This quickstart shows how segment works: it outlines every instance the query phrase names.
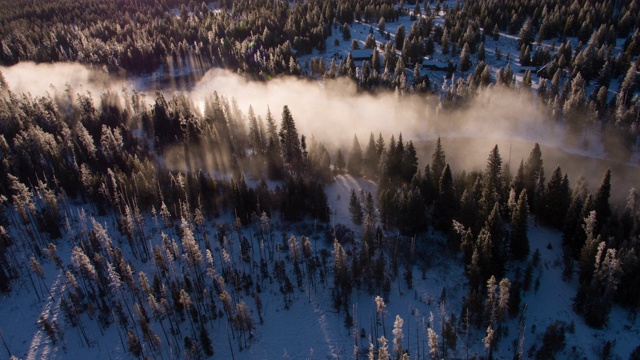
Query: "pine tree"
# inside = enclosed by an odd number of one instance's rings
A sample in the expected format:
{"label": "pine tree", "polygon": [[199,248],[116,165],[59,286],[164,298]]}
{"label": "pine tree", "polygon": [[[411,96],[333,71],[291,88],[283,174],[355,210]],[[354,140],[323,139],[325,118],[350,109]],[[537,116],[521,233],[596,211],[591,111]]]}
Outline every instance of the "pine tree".
{"label": "pine tree", "polygon": [[572,133],[568,135],[575,136],[584,124],[586,104],[587,104],[586,91],[586,82],[579,71],[574,77],[570,83],[570,90],[563,93],[565,100],[562,110],[564,118]]}
{"label": "pine tree", "polygon": [[526,70],[522,81],[522,89],[529,91],[531,90],[532,84],[532,75],[531,70]]}
{"label": "pine tree", "polygon": [[346,164],[344,156],[341,149],[339,148],[336,155],[335,168],[336,171],[340,173],[344,171]]}
{"label": "pine tree", "polygon": [[396,354],[396,358],[400,358],[403,351],[403,343],[404,337],[402,328],[404,322],[402,318],[397,314],[394,322],[393,337],[394,335],[393,344],[393,348]]}
{"label": "pine tree", "polygon": [[384,35],[384,33],[386,29],[386,21],[384,17],[380,17],[379,21],[378,22],[378,30],[380,34],[380,35]]}
{"label": "pine tree", "polygon": [[565,185],[563,176],[560,167],[558,167],[554,170],[542,196],[543,200],[542,210],[538,215],[541,220],[546,224],[550,225],[557,228],[561,227],[563,223],[564,217],[568,210],[569,204],[568,184]]}
{"label": "pine tree", "polygon": [[406,32],[404,24],[400,24],[397,29],[396,31],[395,38],[395,42],[396,50],[401,51],[405,41]]}
{"label": "pine tree", "polygon": [[202,254],[191,229],[191,225],[187,222],[184,216],[181,221],[182,239],[182,246],[185,252],[184,256],[189,266],[196,270],[202,262]]}
{"label": "pine tree", "polygon": [[434,204],[434,209],[433,213],[434,219],[434,224],[435,228],[444,231],[451,227],[451,222],[458,209],[458,202],[455,196],[453,185],[453,179],[449,164],[447,164],[440,178],[438,196]]}
{"label": "pine tree", "polygon": [[527,191],[527,195],[530,207],[533,208],[533,204],[535,203],[535,188],[540,176],[540,173],[543,166],[543,162],[540,147],[538,143],[536,143],[531,151],[527,160],[524,165],[524,184]]}
{"label": "pine tree", "polygon": [[629,68],[622,83],[618,92],[616,102],[619,107],[627,106],[630,102],[633,97],[634,92],[638,85],[636,80],[637,76],[637,66],[634,62]]}
{"label": "pine tree", "polygon": [[484,347],[487,353],[487,359],[492,359],[492,352],[494,344],[494,334],[493,325],[489,325],[491,326],[488,326],[486,332],[486,336],[483,340]]}
{"label": "pine tree", "polygon": [[386,307],[386,305],[383,298],[379,296],[375,296],[374,300],[376,307],[376,323],[380,322],[382,324],[383,328],[383,334],[386,334],[386,331],[384,319],[387,314]]}
{"label": "pine tree", "polygon": [[134,355],[135,357],[140,358],[142,357],[142,346],[137,336],[130,330],[127,333],[128,341],[129,345],[128,346],[128,351]]}
{"label": "pine tree", "polygon": [[434,319],[433,313],[430,313],[429,322],[429,328],[427,329],[428,335],[427,333],[428,339],[429,353],[432,359],[439,359],[439,337],[433,328],[434,328],[434,323],[433,319]]}
{"label": "pine tree", "polygon": [[506,201],[504,194],[504,186],[502,176],[502,159],[497,145],[495,145],[489,156],[483,179],[482,193],[480,203],[482,217],[479,219],[487,219],[495,204],[500,204]]}
{"label": "pine tree", "polygon": [[356,225],[362,225],[363,219],[363,211],[361,203],[359,198],[356,193],[352,188],[349,203],[349,211],[351,215],[352,222]]}
{"label": "pine tree", "polygon": [[497,310],[497,318],[500,322],[507,314],[509,308],[510,294],[511,284],[508,278],[503,278],[499,284],[500,294],[498,299]]}
{"label": "pine tree", "polygon": [[359,176],[362,174],[363,162],[363,156],[361,148],[358,139],[356,135],[354,135],[352,146],[349,156],[348,167],[348,171],[351,175],[355,176]]}
{"label": "pine tree", "polygon": [[465,43],[462,49],[460,56],[459,64],[460,68],[460,71],[464,72],[468,71],[471,67],[471,56],[469,47],[468,43]]}
{"label": "pine tree", "polygon": [[249,128],[249,136],[250,142],[256,153],[261,153],[264,148],[264,140],[260,131],[260,127],[257,119],[253,109],[250,105],[248,112]]}
{"label": "pine tree", "polygon": [[206,356],[211,357],[209,356],[213,356],[214,353],[212,345],[212,342],[210,338],[204,322],[200,322],[200,343],[203,350]]}
{"label": "pine tree", "polygon": [[378,50],[374,50],[371,56],[371,67],[373,72],[378,74],[381,72],[381,68],[380,57]]}
{"label": "pine tree", "polygon": [[424,200],[421,195],[419,189],[415,188],[407,189],[406,185],[401,193],[397,194],[399,207],[398,216],[398,226],[402,234],[414,235],[425,230],[427,225],[426,220],[426,208]]}
{"label": "pine tree", "polygon": [[[406,144],[406,149],[402,152],[401,163],[402,178],[405,183],[410,183],[412,179],[416,173],[418,166],[418,160],[415,147],[412,141],[409,141],[407,145]],[[400,133],[399,142],[402,138],[402,135]]]}
{"label": "pine tree", "polygon": [[431,35],[427,38],[425,46],[425,53],[427,56],[431,56],[434,54],[435,50],[435,44],[432,36]]}
{"label": "pine tree", "polygon": [[[601,328],[606,324],[610,310],[612,305],[613,297],[618,285],[622,271],[616,250],[610,248],[605,251],[606,243],[598,240],[593,240],[590,237],[581,254],[581,276],[581,283],[577,294],[574,300],[574,304],[579,312],[583,314],[587,323],[591,326],[597,328]],[[593,217],[590,217],[585,227],[586,232],[592,227]],[[587,279],[586,272],[593,269],[590,279]],[[588,259],[589,255],[593,255],[595,249],[595,256],[590,260]],[[597,248],[593,248],[597,243]]]}
{"label": "pine tree", "polygon": [[527,18],[527,19],[521,29],[518,36],[518,46],[521,47],[522,45],[529,46],[534,40],[535,39],[535,35],[531,18]]}
{"label": "pine tree", "polygon": [[272,115],[268,107],[266,116],[267,128],[267,139],[266,143],[267,165],[268,174],[270,179],[281,179],[283,175],[283,167],[280,142],[275,120]]}
{"label": "pine tree", "polygon": [[[480,246],[474,248],[472,255],[470,263],[468,265],[466,270],[466,274],[469,280],[469,284],[471,289],[477,291],[480,287],[482,283],[482,264],[483,260],[481,259],[480,250],[479,252]],[[483,229],[478,237],[478,241],[479,245],[481,240],[483,241],[490,240],[490,234]]]}
{"label": "pine tree", "polygon": [[344,23],[342,27],[342,37],[344,41],[347,41],[351,39],[351,34],[349,25],[346,23]]}
{"label": "pine tree", "polygon": [[528,218],[528,208],[526,190],[523,189],[521,192],[511,218],[510,246],[512,257],[517,260],[525,260],[529,253],[529,244],[527,224]]}
{"label": "pine tree", "polygon": [[439,184],[439,180],[442,175],[446,165],[446,160],[444,151],[442,147],[441,139],[442,138],[438,137],[434,151],[432,155],[431,166],[430,166],[432,173],[433,177],[433,181],[435,184]]}
{"label": "pine tree", "polygon": [[367,360],[375,360],[375,348],[370,335],[369,340],[369,346],[367,354]]}
{"label": "pine tree", "polygon": [[389,357],[388,342],[384,335],[377,340],[380,344],[380,346],[378,350],[378,360],[389,360],[390,356]]}
{"label": "pine tree", "polygon": [[586,238],[584,231],[582,230],[583,218],[583,209],[587,199],[587,186],[585,178],[580,177],[576,182],[572,195],[569,207],[566,216],[564,217],[563,232],[563,245],[570,253],[572,257],[577,258],[584,243],[584,239]]}
{"label": "pine tree", "polygon": [[334,258],[334,278],[336,289],[335,300],[340,300],[341,302],[343,297],[348,297],[350,292],[351,280],[349,272],[347,255],[344,250],[342,246],[335,238],[334,240],[334,248],[333,252]]}
{"label": "pine tree", "polygon": [[477,53],[477,57],[479,62],[481,62],[485,61],[486,56],[485,51],[485,47],[484,42],[481,42],[478,48]]}
{"label": "pine tree", "polygon": [[493,275],[502,275],[504,271],[504,267],[507,258],[509,247],[504,234],[502,220],[500,215],[498,203],[496,202],[481,231],[481,235],[483,231],[488,232],[488,242],[480,243],[484,246],[482,250],[483,260],[483,271],[486,276]]}
{"label": "pine tree", "polygon": [[594,209],[596,212],[596,233],[600,233],[600,232],[607,223],[611,214],[611,209],[609,204],[609,200],[611,189],[611,170],[607,169],[600,185],[598,188],[594,197]]}
{"label": "pine tree", "polygon": [[[504,67],[506,68],[501,69],[498,71],[497,80],[497,84],[505,87],[510,88],[514,80],[514,75],[509,62],[508,64]],[[498,50],[496,50],[497,54]]]}
{"label": "pine tree", "polygon": [[579,281],[582,286],[586,286],[591,281],[594,271],[594,259],[597,253],[597,249],[602,238],[596,234],[596,212],[592,210],[584,220],[583,230],[586,236],[586,240],[580,251],[580,261],[579,265],[580,269]]}
{"label": "pine tree", "polygon": [[292,170],[297,171],[299,170],[302,162],[302,150],[300,141],[293,117],[287,105],[283,106],[282,121],[279,134],[280,142],[282,149],[282,156],[284,163],[288,165]]}
{"label": "pine tree", "polygon": [[491,327],[497,322],[498,314],[498,287],[496,278],[492,275],[487,281],[486,285],[487,289],[487,298],[485,304],[485,313],[489,315],[489,322]]}
{"label": "pine tree", "polygon": [[363,173],[366,177],[373,178],[377,174],[377,170],[379,162],[379,157],[378,159],[377,153],[374,136],[371,132],[369,139],[364,155],[363,162]]}

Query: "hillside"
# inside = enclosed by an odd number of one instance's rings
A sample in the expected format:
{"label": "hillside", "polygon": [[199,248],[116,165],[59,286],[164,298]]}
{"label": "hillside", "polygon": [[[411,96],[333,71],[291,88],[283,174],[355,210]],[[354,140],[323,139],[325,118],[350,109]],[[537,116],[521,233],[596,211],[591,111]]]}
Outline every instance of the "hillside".
{"label": "hillside", "polygon": [[478,1],[310,0],[306,1],[218,0],[211,3],[85,0],[82,5],[66,0],[37,4],[22,0],[0,0],[0,219],[0,358],[14,359],[556,359],[640,359],[640,193],[640,123],[640,8],[637,1]]}

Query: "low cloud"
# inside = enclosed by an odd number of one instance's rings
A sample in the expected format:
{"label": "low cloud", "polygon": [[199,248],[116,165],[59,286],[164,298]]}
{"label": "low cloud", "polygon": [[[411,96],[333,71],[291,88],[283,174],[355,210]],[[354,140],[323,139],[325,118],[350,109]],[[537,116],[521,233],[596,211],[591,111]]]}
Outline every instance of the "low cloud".
{"label": "low cloud", "polygon": [[[300,133],[323,142],[334,155],[338,147],[349,152],[354,134],[358,136],[362,150],[366,148],[370,133],[382,133],[387,143],[390,136],[402,133],[405,142],[411,140],[416,144],[422,167],[429,162],[435,138],[442,137],[448,159],[455,171],[484,169],[489,152],[494,145],[498,143],[504,162],[511,160],[511,171],[515,172],[521,159],[526,159],[535,141],[542,145],[546,171],[549,175],[559,164],[574,182],[580,174],[586,176],[592,185],[596,187],[607,167],[614,167],[613,183],[621,193],[636,185],[631,174],[637,170],[637,165],[621,164],[601,159],[605,155],[597,135],[592,137],[591,148],[586,150],[564,143],[564,132],[561,126],[549,118],[547,109],[537,101],[533,93],[526,91],[516,92],[493,87],[483,90],[460,110],[442,110],[438,95],[408,95],[398,96],[392,92],[373,94],[359,91],[351,81],[345,79],[329,80],[312,80],[289,77],[279,77],[266,82],[250,81],[235,73],[220,69],[211,69],[191,85],[188,94],[199,107],[215,91],[222,96],[236,100],[241,110],[246,114],[250,105],[256,114],[264,119],[268,107],[279,125],[283,106],[287,105],[290,109]],[[0,68],[13,93],[29,93],[34,96],[41,96],[65,89],[68,84],[75,93],[92,92],[94,101],[99,102],[99,94],[109,89],[120,92],[124,88],[148,93],[147,102],[156,98],[148,89],[136,89],[137,79],[122,80],[108,75],[102,71],[71,63],[45,64],[21,63],[14,66]]]}
{"label": "low cloud", "polygon": [[44,63],[38,64],[31,62],[22,62],[10,67],[0,67],[0,69],[11,91],[17,94],[30,94],[35,97],[45,96],[48,94],[53,94],[58,91],[64,91],[67,86],[71,87],[75,93],[90,91],[94,96],[94,100],[99,100],[99,94],[108,89],[115,89],[120,90],[123,86],[127,86],[125,82],[116,79],[103,71],[92,69],[77,63],[58,63],[52,64]]}

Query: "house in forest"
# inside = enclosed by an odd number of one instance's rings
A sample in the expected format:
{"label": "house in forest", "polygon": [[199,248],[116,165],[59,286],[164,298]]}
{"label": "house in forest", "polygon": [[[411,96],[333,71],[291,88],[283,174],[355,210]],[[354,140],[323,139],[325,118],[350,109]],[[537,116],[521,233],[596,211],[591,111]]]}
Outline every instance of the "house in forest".
{"label": "house in forest", "polygon": [[449,64],[439,61],[425,58],[422,63],[422,67],[429,70],[440,71],[448,71],[449,69]]}
{"label": "house in forest", "polygon": [[351,55],[354,62],[370,61],[373,53],[374,49],[357,49],[355,50],[351,50]]}

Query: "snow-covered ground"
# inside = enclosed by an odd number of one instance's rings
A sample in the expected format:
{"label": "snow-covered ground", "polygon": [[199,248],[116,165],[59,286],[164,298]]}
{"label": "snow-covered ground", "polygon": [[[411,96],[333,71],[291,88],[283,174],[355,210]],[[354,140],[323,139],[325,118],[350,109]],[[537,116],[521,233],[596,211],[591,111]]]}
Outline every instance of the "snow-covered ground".
{"label": "snow-covered ground", "polygon": [[[352,359],[353,341],[351,330],[345,327],[345,314],[336,312],[332,304],[331,293],[332,281],[323,284],[318,280],[316,288],[304,283],[302,288],[295,287],[291,305],[286,309],[277,282],[265,282],[262,294],[264,324],[259,325],[256,306],[252,296],[239,292],[237,300],[245,300],[257,325],[249,347],[239,351],[236,340],[229,340],[229,331],[224,317],[213,321],[209,330],[217,359]],[[129,359],[126,336],[117,330],[115,324],[103,329],[86,313],[81,315],[84,328],[72,327],[60,312],[60,301],[66,285],[63,273],[50,262],[44,260],[45,279],[41,282],[34,276],[32,285],[25,273],[14,285],[11,294],[0,294],[0,330],[1,334],[0,359],[8,358],[9,353],[21,359]],[[540,288],[523,294],[522,303],[527,305],[524,353],[534,344],[540,344],[544,329],[555,320],[574,325],[575,330],[566,334],[566,346],[559,358],[578,359],[595,359],[606,341],[613,341],[613,359],[626,359],[633,349],[640,344],[640,322],[627,310],[614,306],[607,327],[601,330],[590,329],[572,310],[572,299],[577,289],[577,275],[570,283],[562,280],[561,233],[536,225],[531,220],[529,230],[532,252],[539,250],[541,257],[540,266],[534,270],[534,279],[540,279]],[[425,328],[422,321],[428,322],[431,311],[435,316],[435,328],[440,329],[439,302],[444,288],[447,295],[447,318],[453,315],[461,319],[463,297],[466,293],[466,279],[461,260],[451,255],[439,234],[429,233],[419,239],[429,251],[427,257],[413,267],[414,289],[408,289],[401,275],[393,282],[388,296],[385,320],[387,338],[392,339],[391,331],[396,314],[404,319],[405,348],[409,349],[412,358],[428,358],[428,348],[424,347]],[[367,180],[340,174],[326,189],[332,213],[330,225],[344,224],[358,233],[362,230],[353,225],[349,217],[348,204],[351,189],[376,194],[376,185]],[[515,37],[502,33],[498,41],[487,39],[487,62],[494,72],[507,64],[507,53],[517,79],[521,80]],[[366,350],[371,329],[377,327],[372,321],[375,311],[374,294],[355,290],[350,300],[355,307],[352,314],[359,327],[365,329],[366,337],[358,339],[362,359]],[[326,242],[323,234],[304,233],[302,229],[313,229],[313,222],[295,226],[275,225],[274,237],[311,235],[317,253],[321,250],[333,251],[331,244]],[[300,59],[301,64],[313,56],[322,56],[328,66],[334,56],[347,57],[351,41],[343,41],[339,29],[334,29],[324,54],[316,53]],[[493,353],[495,358],[511,359],[518,326],[517,318],[504,323],[509,330]],[[354,23],[351,27],[352,38],[363,44],[372,25],[377,42],[387,42],[377,31],[377,24]],[[58,252],[65,265],[69,265],[73,238],[80,224],[72,223],[72,231],[58,241]],[[54,345],[37,323],[41,316],[60,325],[64,338]],[[483,356],[485,352],[482,341],[484,328],[472,330],[469,354]],[[127,249],[126,242],[109,217],[96,217],[97,221],[105,225],[114,241]],[[152,328],[161,338],[164,349],[156,359],[181,358],[170,351],[159,326],[154,322]],[[386,30],[392,37],[400,24],[404,24],[407,31],[412,26],[408,16],[403,16],[399,22],[387,23]],[[226,214],[218,219],[211,219],[205,227],[214,235],[216,223],[231,223],[232,215]],[[134,272],[143,271],[150,275],[155,271],[152,263],[132,262]],[[464,358],[466,351],[463,339],[459,339],[456,350],[449,353],[451,357]],[[147,228],[154,244],[160,243],[160,234],[148,218]],[[602,149],[597,141],[594,148],[581,153],[588,156],[603,157]],[[422,70],[436,83],[444,82],[444,73]],[[149,78],[141,79],[142,83],[161,81],[162,70]],[[187,68],[174,73],[188,78],[192,73]],[[231,241],[236,256],[240,253],[238,241]],[[638,150],[630,162],[637,166],[640,156]],[[495,55],[495,48],[500,48],[503,55],[499,61]],[[244,236],[252,237],[254,229],[244,229]],[[28,265],[28,254],[20,253],[23,262]],[[85,331],[89,340],[87,345],[81,333]],[[437,53],[436,58],[447,60],[447,56]],[[290,261],[287,272],[293,276]],[[188,332],[187,322],[180,325]],[[472,58],[475,66],[477,60],[475,54]],[[513,267],[507,276],[513,276]],[[337,38],[340,45],[333,45]],[[72,209],[77,213],[78,204]]]}
{"label": "snow-covered ground", "polygon": [[[352,330],[345,327],[345,314],[336,312],[331,299],[332,278],[322,284],[316,275],[316,286],[312,286],[305,280],[301,288],[294,286],[290,307],[286,307],[276,281],[264,281],[261,295],[264,323],[260,326],[253,296],[240,291],[235,294],[237,301],[244,300],[250,308],[256,327],[249,347],[240,351],[235,340],[230,339],[226,321],[222,318],[213,321],[208,331],[214,343],[215,359],[352,359],[353,347]],[[45,276],[44,283],[35,285],[42,298],[38,299],[26,275],[14,283],[12,293],[0,295],[0,329],[9,352],[21,359],[66,359],[70,358],[119,359],[134,358],[126,351],[127,341],[115,324],[103,329],[84,312],[81,317],[84,328],[72,327],[64,318],[60,309],[60,300],[65,286],[64,275],[49,262],[44,261]],[[441,235],[430,233],[418,239],[420,247],[428,249],[424,258],[413,267],[414,288],[409,290],[401,274],[392,282],[389,294],[384,299],[386,304],[385,329],[375,323],[375,295],[356,289],[351,296],[352,314],[359,329],[364,329],[365,338],[358,338],[361,358],[365,357],[369,337],[373,328],[390,339],[396,314],[404,319],[404,348],[408,349],[412,359],[428,357],[425,336],[430,313],[435,314],[434,329],[440,329],[439,306],[442,292],[446,292],[446,319],[453,315],[461,319],[463,298],[466,293],[466,279],[461,259],[450,254]],[[530,220],[529,233],[531,252],[540,251],[540,264],[534,271],[534,278],[540,281],[539,290],[533,288],[522,297],[522,305],[527,304],[524,353],[534,344],[539,346],[544,329],[555,320],[574,326],[575,330],[566,334],[566,347],[560,358],[595,358],[606,340],[612,341],[614,358],[625,359],[639,343],[640,324],[630,312],[615,306],[606,328],[601,330],[590,329],[572,310],[572,300],[577,288],[577,280],[566,282],[562,280],[561,233],[536,225]],[[327,189],[328,198],[333,211],[332,224],[345,224],[358,233],[362,230],[351,224],[347,205],[351,189],[375,192],[376,188],[372,182],[340,174]],[[276,223],[273,237],[310,235],[317,253],[323,249],[332,252],[332,246],[319,234],[301,233],[296,229],[313,228],[312,223],[289,227]],[[513,340],[517,338],[518,319],[510,319],[502,325],[508,329],[493,354],[496,359],[509,359],[514,355]],[[44,331],[38,329],[37,323],[40,316],[59,323],[64,338],[54,345]],[[483,344],[484,328],[471,328],[469,354],[483,356],[485,352]],[[58,242],[58,252],[64,264],[70,264],[71,235],[76,233],[78,224],[72,224],[73,230]],[[449,351],[448,357],[465,358],[466,349],[463,339],[464,327],[458,322],[459,341],[455,351]],[[152,328],[161,338],[165,350],[154,358],[180,358],[170,351],[157,323],[152,322]],[[151,279],[155,270],[152,263],[137,262],[129,255],[134,272],[145,271]],[[96,220],[105,225],[115,244],[123,240],[107,216]],[[230,234],[236,266],[243,266],[238,256],[240,252],[235,236]],[[231,222],[231,216],[207,222],[206,228],[214,235],[216,222]],[[153,243],[160,243],[159,234],[149,219],[147,231],[154,236]],[[286,260],[288,274],[294,279],[291,262]],[[182,322],[183,334],[189,333],[189,322]],[[513,276],[514,268],[526,264],[514,264],[507,276]],[[83,339],[81,331],[88,333],[89,345]],[[215,247],[214,258],[218,258],[220,249]],[[332,260],[330,256],[327,267],[331,273]],[[251,236],[251,229],[244,229],[244,235]],[[122,248],[127,252],[128,247],[123,243]],[[7,353],[1,346],[3,358]],[[169,229],[170,236],[177,236]]]}

